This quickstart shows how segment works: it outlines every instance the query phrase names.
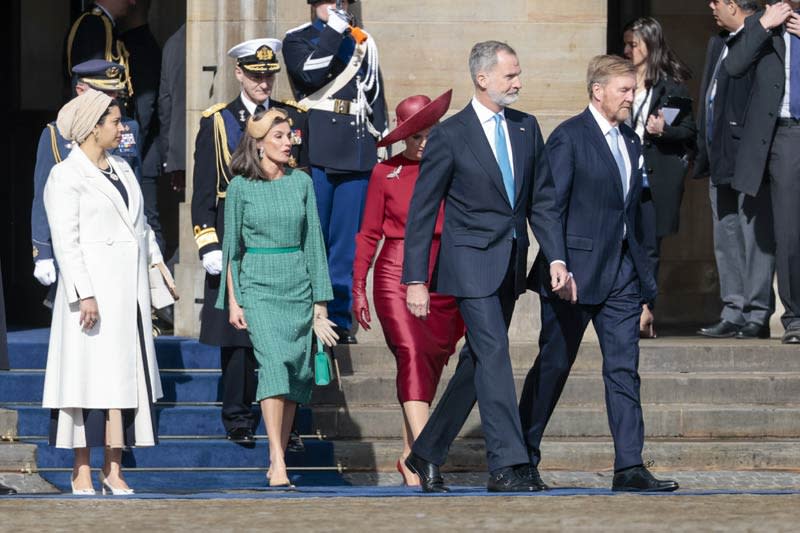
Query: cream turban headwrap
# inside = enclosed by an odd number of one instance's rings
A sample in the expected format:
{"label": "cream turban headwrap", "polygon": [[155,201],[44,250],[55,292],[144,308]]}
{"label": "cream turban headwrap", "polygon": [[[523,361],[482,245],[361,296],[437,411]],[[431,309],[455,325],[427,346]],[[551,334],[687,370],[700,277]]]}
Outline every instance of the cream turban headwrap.
{"label": "cream turban headwrap", "polygon": [[56,125],[61,135],[69,141],[74,141],[80,144],[91,134],[93,129],[108,108],[112,101],[111,97],[99,91],[92,89],[88,89],[82,94],[74,98],[62,107],[57,116]]}

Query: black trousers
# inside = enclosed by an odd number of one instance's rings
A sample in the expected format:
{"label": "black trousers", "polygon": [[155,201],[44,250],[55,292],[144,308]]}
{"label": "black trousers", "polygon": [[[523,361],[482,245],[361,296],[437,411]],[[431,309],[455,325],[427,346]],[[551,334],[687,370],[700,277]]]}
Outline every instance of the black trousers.
{"label": "black trousers", "polygon": [[572,304],[558,298],[541,297],[541,319],[542,325],[539,342],[540,351],[535,363],[527,375],[520,401],[520,414],[531,463],[537,466],[541,458],[540,445],[544,431],[562,392],[588,323],[593,322],[599,340],[603,358],[603,374],[607,414],[615,449],[615,471],[642,464],[641,454],[644,440],[644,426],[640,400],[640,379],[638,373],[639,349],[639,319],[642,309],[640,301],[639,280],[629,251],[624,247],[614,286],[606,301],[599,305]]}
{"label": "black trousers", "polygon": [[785,329],[800,329],[800,148],[800,126],[779,126],[775,134],[769,155],[768,170],[771,190],[775,244],[775,268],[777,275],[779,297],[786,310],[780,319]]}
{"label": "black trousers", "polygon": [[456,370],[427,424],[413,445],[413,452],[427,461],[439,465],[445,463],[450,446],[463,426],[476,401],[479,407],[486,446],[487,460],[490,471],[528,462],[518,414],[514,381],[509,352],[508,329],[516,301],[513,260],[516,255],[512,248],[510,263],[502,284],[494,294],[483,298],[458,298],[457,302],[467,329],[466,342],[460,354]]}
{"label": "black trousers", "polygon": [[221,383],[222,417],[225,430],[229,432],[234,429],[243,428],[255,429],[255,425],[258,419],[253,413],[252,404],[255,399],[257,384],[256,369],[257,365],[252,348],[244,347],[221,347],[221,364],[222,376]]}

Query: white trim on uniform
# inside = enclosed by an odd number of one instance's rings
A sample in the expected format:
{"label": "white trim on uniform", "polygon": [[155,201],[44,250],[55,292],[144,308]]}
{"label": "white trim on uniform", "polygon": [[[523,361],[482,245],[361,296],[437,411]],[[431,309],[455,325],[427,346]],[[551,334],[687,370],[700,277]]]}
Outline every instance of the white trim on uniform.
{"label": "white trim on uniform", "polygon": [[297,27],[287,30],[285,34],[287,35],[305,28],[311,25],[311,22],[307,22]]}
{"label": "white trim on uniform", "polygon": [[305,61],[303,68],[304,71],[317,70],[323,68],[327,68],[330,64],[334,56],[330,55],[328,56],[312,59],[311,56]]}

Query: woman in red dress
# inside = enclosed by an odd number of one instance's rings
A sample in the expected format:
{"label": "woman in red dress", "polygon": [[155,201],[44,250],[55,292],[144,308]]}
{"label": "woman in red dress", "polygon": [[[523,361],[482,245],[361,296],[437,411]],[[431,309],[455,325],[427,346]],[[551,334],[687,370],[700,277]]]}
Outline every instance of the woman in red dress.
{"label": "woman in red dress", "polygon": [[[406,147],[402,153],[376,165],[370,179],[361,228],[356,237],[356,251],[353,272],[353,311],[362,328],[369,329],[371,320],[366,293],[366,278],[379,241],[383,238],[384,242],[375,266],[373,282],[373,301],[389,348],[395,356],[397,367],[397,391],[404,419],[402,431],[404,448],[397,466],[407,485],[419,485],[419,479],[405,467],[404,460],[428,419],[428,413],[444,366],[465,330],[454,297],[431,293],[431,313],[425,321],[414,317],[406,308],[406,286],[401,284],[405,227],[409,205],[419,172],[420,161],[429,131],[447,111],[452,94],[451,89],[434,100],[422,95],[411,96],[400,102],[396,108],[397,126],[378,146],[387,146],[404,139]],[[429,266],[432,271],[438,253],[444,213],[443,204],[436,225]]]}

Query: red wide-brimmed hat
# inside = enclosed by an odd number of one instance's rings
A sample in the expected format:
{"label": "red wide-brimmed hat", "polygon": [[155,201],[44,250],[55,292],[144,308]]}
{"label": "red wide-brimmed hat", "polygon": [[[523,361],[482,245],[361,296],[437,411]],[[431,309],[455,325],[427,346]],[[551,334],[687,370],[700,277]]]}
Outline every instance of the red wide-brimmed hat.
{"label": "red wide-brimmed hat", "polygon": [[387,146],[404,139],[435,124],[448,110],[452,95],[452,88],[433,100],[424,95],[416,95],[405,98],[396,106],[396,113],[397,127],[376,144],[379,147]]}

